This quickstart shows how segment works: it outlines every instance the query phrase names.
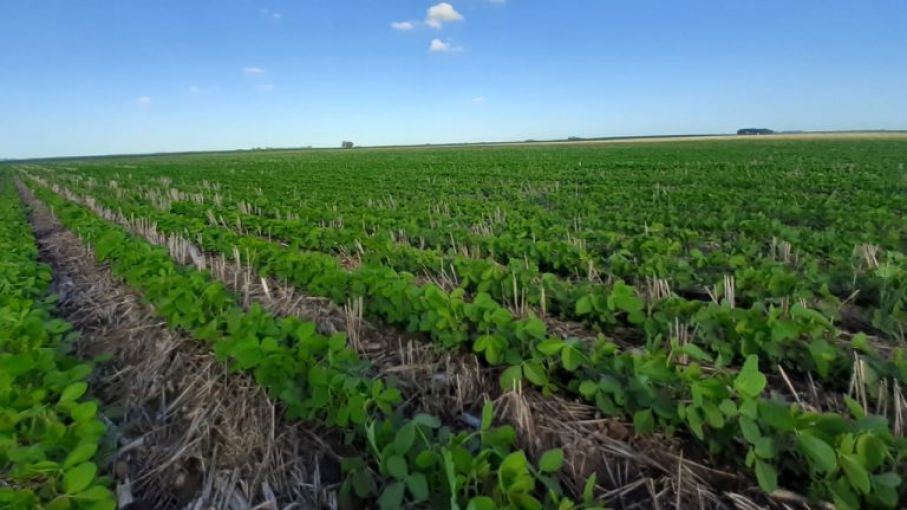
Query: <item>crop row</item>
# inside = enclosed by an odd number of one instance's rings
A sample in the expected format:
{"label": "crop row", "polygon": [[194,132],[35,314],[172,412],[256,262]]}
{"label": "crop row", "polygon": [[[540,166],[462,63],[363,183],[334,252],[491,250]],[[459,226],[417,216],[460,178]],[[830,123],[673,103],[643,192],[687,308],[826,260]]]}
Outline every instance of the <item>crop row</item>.
{"label": "crop row", "polygon": [[[537,151],[538,161],[503,151],[474,151],[446,161],[443,153],[407,156],[408,169],[394,157],[370,154],[368,160],[343,157],[322,161],[316,157],[268,159],[267,165],[254,163],[254,158],[193,159],[191,171],[183,160],[142,161],[142,171],[135,173],[118,165],[98,165],[66,175],[92,175],[101,183],[110,178],[130,189],[141,186],[162,199],[178,202],[167,193],[204,195],[205,205],[231,222],[239,215],[244,225],[262,222],[262,232],[285,230],[287,239],[317,250],[354,249],[357,238],[367,244],[369,236],[449,253],[457,247],[475,247],[506,265],[510,259],[527,259],[542,271],[563,275],[587,275],[589,262],[601,273],[633,281],[648,277],[668,279],[679,294],[698,293],[727,274],[735,275],[737,302],[822,298],[832,308],[858,290],[857,301],[878,313],[875,322],[891,334],[897,333],[895,312],[904,304],[878,288],[885,282],[872,272],[865,278],[856,270],[874,247],[881,248],[879,262],[903,266],[896,255],[902,249],[906,226],[897,219],[907,205],[897,192],[899,175],[885,167],[886,158],[897,155],[891,147],[866,147],[860,151],[875,150],[871,166],[844,166],[831,158],[840,147],[781,152],[781,157],[796,158],[796,168],[767,161],[751,161],[728,150],[720,156],[733,162],[691,159],[685,154],[666,153],[676,161],[672,166],[657,158],[668,151],[646,150],[646,159],[628,149],[616,162],[601,158],[605,151]],[[565,166],[572,152],[582,160],[578,166]],[[157,176],[164,186],[154,193]],[[432,270],[449,265],[424,264]],[[173,203],[179,212],[187,203]],[[305,171],[291,172],[296,164]]]}
{"label": "crop row", "polygon": [[[602,285],[585,280],[571,282],[540,270],[537,254],[533,252],[503,265],[489,259],[480,259],[418,248],[380,236],[365,237],[351,227],[313,229],[300,233],[298,221],[274,220],[234,211],[219,226],[234,228],[241,233],[262,232],[285,239],[296,249],[334,254],[338,249],[363,250],[365,263],[418,274],[428,268],[454,280],[468,297],[487,292],[495,301],[516,308],[530,306],[576,321],[583,321],[611,335],[617,327],[625,327],[600,305],[608,291]],[[831,324],[838,316],[841,301],[828,289],[832,284],[825,269],[804,254],[798,268],[791,268],[792,262],[758,257],[759,242],[750,248],[754,253],[730,255],[714,249],[708,257],[702,256],[695,265],[704,268],[724,267],[716,256],[730,257],[735,278],[730,286],[715,288],[714,300],[723,298],[751,311],[775,307],[787,311],[790,303],[800,302],[815,307]],[[700,297],[684,300],[685,306],[674,306],[671,314],[641,335],[657,342],[659,337],[671,338],[670,325],[681,324],[697,329],[700,343],[719,365],[740,362],[745,355],[753,353],[784,363],[788,368],[808,366],[813,374],[827,380],[832,371],[834,378],[848,380],[847,368],[829,371],[823,357],[830,356],[840,362],[847,359],[846,352],[833,353],[826,343],[813,344],[807,353],[805,346],[795,350],[762,349],[747,340],[754,332],[716,325],[736,326],[740,320],[721,319],[721,307]],[[895,250],[888,250],[875,265],[858,270],[853,267],[863,265],[848,258],[847,264],[855,282],[847,291],[864,290],[862,296],[874,296],[877,303],[873,320],[878,327],[896,336],[901,335],[907,308],[907,289],[905,257]],[[185,222],[196,226],[199,219],[217,217],[211,213],[210,204],[179,201],[169,203],[167,212],[186,217]],[[117,202],[135,208],[148,192],[137,193],[127,188],[106,189],[89,186],[103,196],[110,192],[122,198]],[[777,323],[769,318],[772,338],[797,337],[789,323]],[[782,243],[772,248],[781,259],[792,257],[784,252]],[[634,238],[651,245],[658,238],[653,235]],[[676,259],[679,253],[669,250],[664,256]],[[673,292],[676,298],[684,292]]]}
{"label": "crop row", "polygon": [[229,360],[234,368],[252,373],[257,382],[287,407],[287,417],[316,421],[343,431],[347,440],[360,455],[343,460],[346,477],[342,492],[343,498],[374,500],[383,508],[397,508],[405,501],[438,507],[487,509],[508,508],[573,507],[573,503],[562,497],[554,475],[560,468],[562,453],[556,449],[542,456],[537,466],[529,463],[525,454],[513,447],[515,432],[508,426],[493,428],[491,404],[486,404],[478,431],[452,430],[432,415],[403,416],[401,394],[392,381],[371,377],[368,365],[349,348],[344,334],[326,337],[316,333],[314,324],[291,317],[278,320],[255,305],[245,312],[220,283],[213,282],[207,273],[177,266],[166,251],[136,238],[94,215],[91,211],[40,188],[35,194],[49,205],[64,224],[92,243],[97,257],[153,304],[170,326],[189,332],[197,339],[208,342],[220,358]]}
{"label": "crop row", "polygon": [[38,250],[8,173],[0,173],[0,507],[27,510],[32,508],[110,510],[116,507],[114,495],[108,488],[111,481],[98,475],[98,466],[94,461],[99,455],[105,433],[105,426],[98,417],[98,402],[85,397],[92,367],[66,354],[76,336],[69,324],[54,317],[54,296],[50,294],[51,270],[37,261]]}
{"label": "crop row", "polygon": [[[194,229],[159,211],[151,216],[164,231],[171,229],[197,237],[206,250],[231,253],[234,246],[254,255],[255,264],[263,271],[284,278],[304,288],[342,300],[351,295],[367,295],[373,304],[372,312],[381,312],[382,296],[387,307],[384,316],[394,318],[388,312],[398,313],[396,322],[412,326],[437,325],[439,317],[457,326],[466,319],[486,321],[485,334],[474,339],[473,348],[488,355],[489,348],[500,352],[501,360],[511,365],[502,375],[502,384],[510,385],[520,378],[552,390],[558,380],[606,410],[632,416],[639,432],[681,425],[716,451],[733,452],[746,445],[746,461],[766,491],[776,488],[779,468],[792,486],[806,488],[811,495],[832,499],[847,508],[863,503],[891,507],[898,501],[897,482],[893,485],[890,471],[904,459],[904,441],[894,437],[883,417],[865,417],[854,405],[854,419],[832,414],[811,413],[779,401],[761,398],[767,382],[754,355],[747,356],[739,374],[723,371],[704,373],[699,364],[677,365],[663,348],[622,351],[615,344],[601,339],[593,346],[547,336],[543,323],[535,318],[515,320],[496,313],[500,305],[486,313],[481,307],[497,305],[492,300],[463,303],[456,291],[447,295],[439,288],[413,286],[411,280],[388,269],[364,267],[354,274],[341,270],[333,259],[324,255],[289,251],[256,237],[240,236],[226,229],[208,229],[200,219]],[[643,302],[628,285],[617,285],[604,300],[609,310],[631,322],[645,321]],[[809,309],[792,307],[799,319],[823,324]],[[868,459],[866,452],[868,444],[882,455]],[[493,335],[501,335],[509,344],[497,347]],[[428,317],[414,306],[427,307]],[[381,290],[395,292],[386,297]]]}
{"label": "crop row", "polygon": [[[433,253],[410,249],[410,253],[401,253],[401,246],[388,243],[372,245],[370,252],[376,256],[365,264],[384,273],[382,288],[396,286],[402,297],[384,294],[389,306],[373,303],[381,295],[371,283],[356,284],[364,271],[352,272],[352,281],[330,293],[307,280],[275,272],[311,292],[341,300],[363,294],[371,312],[389,323],[425,332],[448,347],[466,343],[485,353],[488,362],[500,365],[513,344],[522,358],[527,355],[518,334],[508,334],[506,325],[517,320],[512,311],[522,299],[532,305],[544,302],[540,308],[570,319],[590,322],[608,335],[636,331],[635,337],[654,347],[667,347],[720,367],[742,363],[746,356],[757,353],[765,363],[772,362],[800,372],[807,371],[828,384],[843,386],[852,376],[851,350],[839,340],[833,323],[822,313],[795,303],[792,307],[754,302],[746,308],[733,306],[733,298],[725,298],[725,304],[684,298],[670,293],[659,299],[650,299],[644,308],[640,294],[620,281],[610,285],[582,281],[569,283],[550,274],[542,274],[527,259],[513,260],[508,266],[465,257],[434,259],[433,263],[447,263],[459,277],[459,289],[448,293],[436,286],[420,284],[399,268],[417,266],[432,260]],[[160,211],[131,197],[117,199],[105,194],[104,204],[132,216],[154,218],[164,231],[211,240],[205,248],[229,253],[231,242],[257,253],[276,249],[274,244],[237,231],[230,224],[206,226],[201,212],[196,216]],[[299,251],[335,273],[343,270],[330,255],[305,250],[304,241],[296,241],[285,250]],[[697,331],[695,343],[676,346],[679,325]],[[886,289],[903,285],[904,273],[892,273],[886,265]],[[898,368],[876,361],[875,366],[887,377],[901,377]],[[482,305],[482,316],[466,311],[469,305]],[[424,305],[418,297],[429,293],[434,302]],[[494,316],[494,325],[481,319]],[[863,348],[868,358],[878,358]],[[777,282],[777,273],[766,282]],[[411,320],[414,315],[420,319],[418,325]],[[223,227],[225,234],[212,232]],[[191,205],[180,204],[180,210]]]}

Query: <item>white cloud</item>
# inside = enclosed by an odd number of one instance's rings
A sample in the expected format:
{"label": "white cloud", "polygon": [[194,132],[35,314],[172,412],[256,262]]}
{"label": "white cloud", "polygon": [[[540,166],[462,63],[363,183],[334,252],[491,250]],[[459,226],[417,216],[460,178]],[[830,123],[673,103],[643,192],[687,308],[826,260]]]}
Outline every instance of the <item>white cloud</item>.
{"label": "white cloud", "polygon": [[252,66],[254,67],[247,67],[243,68],[242,72],[246,75],[251,76],[264,74],[265,72],[262,68],[256,67]]}
{"label": "white cloud", "polygon": [[262,16],[270,18],[276,22],[281,20],[283,16],[280,12],[272,11],[267,8],[262,8],[258,10]]}
{"label": "white cloud", "polygon": [[429,52],[458,52],[462,50],[461,47],[452,45],[449,41],[444,41],[438,38],[434,38],[430,43]]}
{"label": "white cloud", "polygon": [[152,104],[152,98],[148,96],[141,96],[136,99],[137,104],[142,108],[145,109],[150,109]]}
{"label": "white cloud", "polygon": [[400,22],[391,22],[391,28],[396,30],[405,31],[412,30],[415,26],[413,22],[409,21],[402,21]]}
{"label": "white cloud", "polygon": [[441,28],[444,22],[448,22],[449,23],[462,21],[465,18],[458,12],[454,8],[450,3],[442,2],[428,8],[426,22],[430,26],[436,28]]}
{"label": "white cloud", "polygon": [[472,102],[478,104],[485,103],[486,99],[484,96],[477,96],[472,99]]}

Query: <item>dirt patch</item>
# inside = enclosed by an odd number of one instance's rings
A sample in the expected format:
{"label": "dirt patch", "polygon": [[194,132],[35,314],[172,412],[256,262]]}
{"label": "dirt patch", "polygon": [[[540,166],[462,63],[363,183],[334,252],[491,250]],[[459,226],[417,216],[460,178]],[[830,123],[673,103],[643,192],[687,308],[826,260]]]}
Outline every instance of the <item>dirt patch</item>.
{"label": "dirt patch", "polygon": [[117,447],[107,466],[116,483],[122,506],[132,499],[132,508],[224,508],[229,509],[278,508],[294,502],[307,509],[336,506],[335,485],[339,479],[337,456],[322,433],[304,424],[289,424],[281,421],[281,409],[248,377],[229,373],[225,364],[217,361],[206,346],[168,328],[139,296],[96,262],[93,255],[75,235],[64,228],[30,193],[19,187],[31,210],[30,219],[40,250],[41,260],[54,268],[53,290],[59,295],[58,314],[81,331],[76,354],[86,359],[104,354],[110,361],[98,364],[91,389],[104,404]]}

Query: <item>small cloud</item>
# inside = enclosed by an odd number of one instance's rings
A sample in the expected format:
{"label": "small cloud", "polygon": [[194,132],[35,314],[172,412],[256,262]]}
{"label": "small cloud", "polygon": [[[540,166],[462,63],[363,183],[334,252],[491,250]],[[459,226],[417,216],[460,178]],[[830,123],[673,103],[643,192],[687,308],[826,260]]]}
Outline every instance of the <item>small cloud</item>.
{"label": "small cloud", "polygon": [[461,47],[452,45],[449,41],[444,41],[438,38],[434,38],[430,43],[429,52],[458,52],[462,50]]}
{"label": "small cloud", "polygon": [[269,18],[275,21],[280,21],[283,16],[280,12],[273,11],[267,8],[263,8],[259,9],[261,16]]}
{"label": "small cloud", "polygon": [[396,30],[405,31],[412,30],[415,26],[414,22],[408,21],[402,21],[400,22],[391,22],[390,27]]}
{"label": "small cloud", "polygon": [[262,75],[266,72],[261,68],[257,67],[246,67],[242,69],[243,74],[249,76]]}
{"label": "small cloud", "polygon": [[427,12],[426,23],[433,28],[441,28],[444,22],[450,23],[462,21],[464,18],[450,3],[442,2],[430,7]]}
{"label": "small cloud", "polygon": [[478,97],[474,97],[472,100],[473,103],[478,104],[485,103],[486,99],[484,96],[476,96]]}
{"label": "small cloud", "polygon": [[193,85],[188,88],[188,89],[190,93],[194,94],[198,94],[201,90],[199,86]]}
{"label": "small cloud", "polygon": [[257,91],[261,93],[267,93],[272,92],[275,88],[276,87],[272,84],[261,84],[256,87]]}
{"label": "small cloud", "polygon": [[148,96],[141,96],[136,99],[136,103],[142,108],[145,109],[150,109],[150,108],[152,104],[152,98]]}

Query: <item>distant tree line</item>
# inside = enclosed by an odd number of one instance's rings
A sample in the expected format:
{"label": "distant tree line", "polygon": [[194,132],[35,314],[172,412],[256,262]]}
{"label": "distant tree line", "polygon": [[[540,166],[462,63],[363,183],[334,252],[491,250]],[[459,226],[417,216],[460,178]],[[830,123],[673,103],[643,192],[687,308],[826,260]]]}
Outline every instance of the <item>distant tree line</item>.
{"label": "distant tree line", "polygon": [[765,128],[742,128],[737,131],[737,135],[762,135],[773,134],[774,132],[773,130]]}

